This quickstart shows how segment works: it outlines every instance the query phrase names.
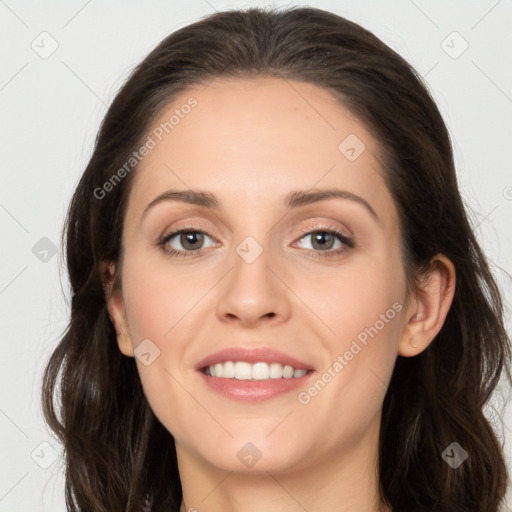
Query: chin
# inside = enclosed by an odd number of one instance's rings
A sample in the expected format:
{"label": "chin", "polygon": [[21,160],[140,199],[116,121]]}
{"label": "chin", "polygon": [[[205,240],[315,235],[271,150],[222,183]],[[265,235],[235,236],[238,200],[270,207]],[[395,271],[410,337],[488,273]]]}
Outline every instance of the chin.
{"label": "chin", "polygon": [[264,474],[267,472],[274,473],[286,472],[299,465],[299,457],[298,446],[281,444],[279,445],[274,444],[262,437],[261,441],[257,438],[248,441],[246,436],[243,441],[231,440],[223,446],[218,445],[207,447],[203,455],[209,464],[225,471],[231,471],[241,473]]}

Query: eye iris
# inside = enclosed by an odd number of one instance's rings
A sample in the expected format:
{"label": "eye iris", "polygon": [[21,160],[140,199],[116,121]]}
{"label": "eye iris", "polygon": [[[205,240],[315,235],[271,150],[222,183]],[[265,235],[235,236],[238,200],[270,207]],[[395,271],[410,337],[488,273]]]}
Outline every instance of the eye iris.
{"label": "eye iris", "polygon": [[[202,245],[204,235],[202,233],[194,232],[181,232],[180,242],[185,249],[194,250],[198,248],[193,245]],[[193,246],[188,248],[187,244],[191,244]]]}
{"label": "eye iris", "polygon": [[[331,233],[325,232],[318,232],[312,235],[313,240],[312,244],[314,248],[327,249],[331,249],[334,243],[334,238]],[[325,238],[329,239],[329,236],[331,238],[326,243]],[[315,247],[315,246],[318,242],[319,243],[319,247]]]}

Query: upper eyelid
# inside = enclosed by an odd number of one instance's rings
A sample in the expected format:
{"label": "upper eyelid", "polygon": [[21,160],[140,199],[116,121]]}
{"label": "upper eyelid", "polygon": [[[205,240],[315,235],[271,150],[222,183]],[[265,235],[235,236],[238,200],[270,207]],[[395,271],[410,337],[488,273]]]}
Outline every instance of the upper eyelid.
{"label": "upper eyelid", "polygon": [[[315,225],[310,227],[302,229],[299,234],[299,240],[316,232],[332,232],[339,238],[341,236],[354,243],[352,234],[345,234],[343,229],[330,226]],[[192,226],[185,226],[172,229],[167,234],[163,234],[159,239],[159,243],[167,243],[172,239],[184,232],[191,232],[200,233],[218,242],[218,240],[206,231],[200,228]],[[201,251],[203,249],[197,249],[197,251]],[[190,253],[194,251],[186,251]]]}
{"label": "upper eyelid", "polygon": [[[318,225],[314,225],[309,227],[301,228],[299,235],[305,235],[309,234],[313,232],[322,231],[338,231],[342,232],[345,236],[349,237],[353,234],[346,228],[341,228],[333,226],[325,225]],[[186,226],[173,228],[170,230],[164,230],[160,238],[167,237],[171,235],[175,235],[184,232],[199,232],[208,236],[212,237],[212,235],[206,230],[197,226],[191,225],[184,225]],[[347,231],[347,233],[343,232]]]}

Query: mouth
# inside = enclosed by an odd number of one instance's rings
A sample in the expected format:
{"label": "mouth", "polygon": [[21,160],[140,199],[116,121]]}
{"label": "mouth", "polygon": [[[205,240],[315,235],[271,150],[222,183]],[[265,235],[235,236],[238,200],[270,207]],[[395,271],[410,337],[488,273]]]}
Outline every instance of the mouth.
{"label": "mouth", "polygon": [[248,403],[258,403],[282,396],[286,396],[298,388],[307,386],[311,379],[315,378],[315,370],[302,368],[296,369],[289,365],[283,365],[279,363],[256,362],[252,364],[244,361],[228,361],[200,368],[198,374],[203,380],[207,387],[216,394],[233,401]]}
{"label": "mouth", "polygon": [[278,379],[296,379],[304,376],[313,371],[312,369],[300,368],[294,368],[293,366],[276,362],[270,362],[260,361],[253,363],[242,361],[226,361],[221,362],[201,368],[200,370],[205,376],[227,379],[234,379],[248,381],[264,381]]}
{"label": "mouth", "polygon": [[238,346],[224,349],[211,354],[198,363],[195,368],[208,388],[216,394],[232,400],[244,402],[259,402],[288,394],[300,387],[305,385],[315,377],[316,372],[312,365],[270,347],[242,347]]}

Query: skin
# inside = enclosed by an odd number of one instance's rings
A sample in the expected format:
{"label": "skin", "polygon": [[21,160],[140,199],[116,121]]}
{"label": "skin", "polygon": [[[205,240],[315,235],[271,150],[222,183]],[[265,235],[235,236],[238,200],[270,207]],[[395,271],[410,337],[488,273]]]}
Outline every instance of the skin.
{"label": "skin", "polygon": [[[264,511],[391,511],[379,503],[377,467],[378,441],[382,404],[397,356],[412,357],[424,350],[440,330],[452,300],[455,283],[455,267],[441,254],[432,260],[430,279],[408,296],[400,250],[399,217],[376,158],[378,145],[361,123],[335,101],[328,91],[311,84],[274,78],[251,79],[217,79],[208,86],[193,87],[176,97],[155,122],[154,127],[167,120],[192,94],[199,104],[146,156],[136,171],[126,213],[123,235],[122,289],[113,291],[108,302],[110,316],[115,325],[121,353],[134,358],[134,349],[148,337],[161,353],[148,367],[135,358],[145,394],[156,416],[175,438],[184,499],[180,510],[251,512]],[[397,302],[402,308],[307,405],[299,402],[295,391],[260,403],[240,403],[216,394],[203,383],[194,366],[208,354],[230,346],[272,346],[312,365],[319,378],[367,327],[373,326]],[[333,198],[287,210],[283,200],[291,191],[338,187],[369,202],[379,220],[355,200]],[[170,256],[157,245],[160,236],[191,226],[207,235],[195,245],[201,250],[189,258]],[[222,203],[219,210],[167,200],[142,213],[154,198],[168,189],[209,191]],[[324,231],[337,228],[355,241],[352,249],[335,238],[325,250],[314,245],[314,237],[300,231]],[[247,263],[235,250],[248,235],[254,238],[264,251],[253,263]],[[350,134],[355,134],[367,148],[352,162],[337,147]],[[252,467],[245,466],[236,454],[249,441],[261,451],[261,459]],[[178,234],[167,246],[186,252]]]}

